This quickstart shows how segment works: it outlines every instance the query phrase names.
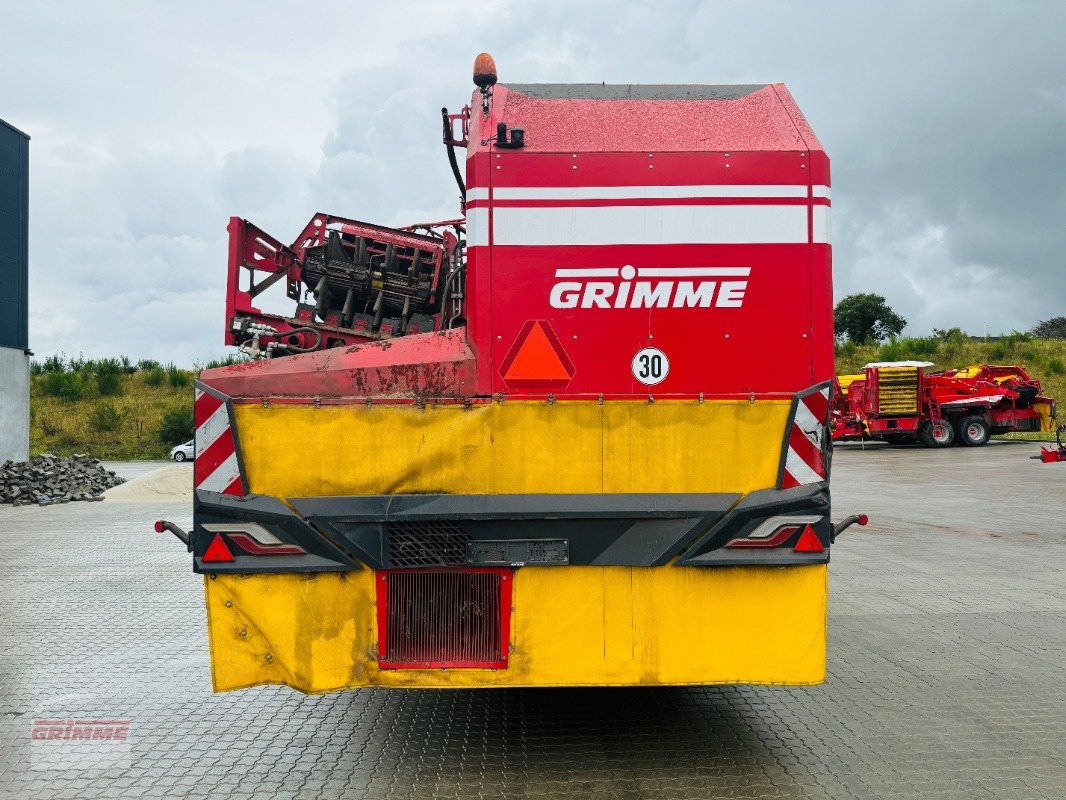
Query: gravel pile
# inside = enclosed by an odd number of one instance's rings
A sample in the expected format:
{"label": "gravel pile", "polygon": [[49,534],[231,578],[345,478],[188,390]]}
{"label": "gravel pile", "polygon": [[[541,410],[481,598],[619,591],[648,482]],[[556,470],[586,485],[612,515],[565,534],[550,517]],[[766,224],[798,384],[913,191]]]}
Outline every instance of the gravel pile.
{"label": "gravel pile", "polygon": [[43,454],[27,462],[5,461],[0,467],[0,504],[27,505],[31,504],[46,505],[76,501],[100,501],[105,490],[123,483],[124,479],[116,476],[115,472],[105,469],[98,460],[86,455],[76,454],[69,458],[63,458],[48,454]]}

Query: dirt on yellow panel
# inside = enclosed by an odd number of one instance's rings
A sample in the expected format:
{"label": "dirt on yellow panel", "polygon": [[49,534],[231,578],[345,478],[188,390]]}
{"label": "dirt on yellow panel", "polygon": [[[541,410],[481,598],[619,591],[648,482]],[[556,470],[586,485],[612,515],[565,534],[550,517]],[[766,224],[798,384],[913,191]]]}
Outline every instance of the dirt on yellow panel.
{"label": "dirt on yellow panel", "polygon": [[[218,691],[275,682],[313,693],[362,686],[442,687],[758,683],[811,684],[825,679],[826,566],[792,567],[520,567],[514,573],[509,664],[507,669],[381,670],[378,666],[374,573],[216,575],[206,582],[214,678]],[[743,493],[775,486],[790,401],[521,401],[417,406],[392,404],[331,406],[236,404],[236,424],[251,492],[281,497],[395,494]]]}
{"label": "dirt on yellow panel", "polygon": [[548,493],[747,492],[776,484],[782,438],[790,401],[695,401],[557,402],[536,401],[434,406],[388,405],[310,406],[245,404],[236,406],[237,428],[251,491],[281,497],[410,493],[496,494]]}
{"label": "dirt on yellow panel", "polygon": [[369,686],[461,688],[468,687],[750,683],[813,684],[825,680],[827,565],[783,567],[523,567],[515,572],[509,665],[507,669],[379,670],[373,571],[319,574],[219,575],[205,580],[215,690],[220,691],[270,683],[284,684],[308,693]]}

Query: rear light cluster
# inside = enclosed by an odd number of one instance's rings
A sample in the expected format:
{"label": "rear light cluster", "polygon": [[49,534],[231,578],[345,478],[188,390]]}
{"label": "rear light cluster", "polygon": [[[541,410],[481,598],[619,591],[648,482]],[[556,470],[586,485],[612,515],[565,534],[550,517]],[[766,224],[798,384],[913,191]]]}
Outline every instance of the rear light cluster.
{"label": "rear light cluster", "polygon": [[201,559],[205,563],[233,562],[234,558],[233,552],[227,544],[227,540],[245,554],[256,556],[269,556],[302,555],[308,551],[296,544],[284,542],[264,527],[255,523],[248,523],[203,524],[203,529],[215,535]]}
{"label": "rear light cluster", "polygon": [[736,538],[726,544],[727,548],[769,548],[782,546],[798,533],[800,534],[791,548],[797,552],[823,552],[825,548],[813,526],[822,521],[821,517],[810,515],[794,515],[792,516],[776,516],[765,520],[745,536]]}

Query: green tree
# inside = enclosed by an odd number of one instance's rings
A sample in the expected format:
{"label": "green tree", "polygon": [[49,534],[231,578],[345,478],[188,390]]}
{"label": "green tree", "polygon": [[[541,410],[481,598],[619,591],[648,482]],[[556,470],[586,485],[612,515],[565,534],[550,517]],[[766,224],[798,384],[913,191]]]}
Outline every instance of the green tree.
{"label": "green tree", "polygon": [[1052,339],[1066,339],[1066,317],[1058,316],[1038,323],[1031,331],[1033,335],[1039,338]]}
{"label": "green tree", "polygon": [[159,434],[160,440],[169,445],[175,445],[193,438],[194,428],[194,412],[191,404],[171,408],[164,414]]}
{"label": "green tree", "polygon": [[906,324],[906,320],[888,306],[884,297],[873,293],[861,293],[847,296],[838,303],[834,310],[834,324],[837,337],[844,336],[850,341],[858,343],[878,343],[889,337],[899,336]]}

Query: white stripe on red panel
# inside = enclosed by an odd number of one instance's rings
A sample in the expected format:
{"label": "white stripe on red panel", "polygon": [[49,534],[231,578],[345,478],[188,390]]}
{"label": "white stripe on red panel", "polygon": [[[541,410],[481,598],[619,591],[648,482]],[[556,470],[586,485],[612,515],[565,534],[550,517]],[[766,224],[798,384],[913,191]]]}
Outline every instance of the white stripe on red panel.
{"label": "white stripe on red panel", "polygon": [[228,406],[223,402],[211,415],[207,420],[196,428],[195,445],[197,453],[204,453],[221,436],[228,433],[230,429]]}
{"label": "white stripe on red panel", "polygon": [[791,448],[789,448],[785,468],[786,474],[790,475],[794,481],[791,485],[805,485],[818,482],[825,479],[824,474],[816,471]]}
{"label": "white stripe on red panel", "polygon": [[236,450],[236,443],[228,403],[223,399],[211,393],[196,388],[194,405],[197,424],[195,436],[194,485],[198,489],[240,496],[244,494],[239,461]]}
{"label": "white stripe on red panel", "polygon": [[197,488],[209,491],[239,495],[243,494],[239,487],[234,485],[240,477],[239,463],[235,451],[222,463],[197,485]]}
{"label": "white stripe on red panel", "polygon": [[812,238],[813,243],[820,243],[831,244],[831,211],[828,206],[820,205],[814,205],[812,208],[813,219]]}
{"label": "white stripe on red panel", "polygon": [[719,185],[674,186],[657,186],[557,187],[495,187],[492,194],[494,200],[587,200],[682,198],[807,198],[808,186],[802,185]]}
{"label": "white stripe on red panel", "polygon": [[824,481],[827,477],[824,456],[824,447],[828,434],[826,427],[828,413],[829,391],[828,387],[800,398],[797,402],[792,424],[787,434],[789,439],[782,479],[782,487],[787,488]]}
{"label": "white stripe on red panel", "polygon": [[[493,244],[531,246],[674,244],[738,244],[757,243],[808,244],[808,207],[804,205],[688,205],[493,207]],[[483,241],[485,237],[479,234],[478,240]]]}

